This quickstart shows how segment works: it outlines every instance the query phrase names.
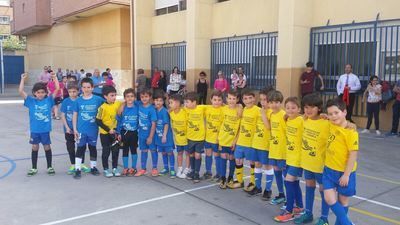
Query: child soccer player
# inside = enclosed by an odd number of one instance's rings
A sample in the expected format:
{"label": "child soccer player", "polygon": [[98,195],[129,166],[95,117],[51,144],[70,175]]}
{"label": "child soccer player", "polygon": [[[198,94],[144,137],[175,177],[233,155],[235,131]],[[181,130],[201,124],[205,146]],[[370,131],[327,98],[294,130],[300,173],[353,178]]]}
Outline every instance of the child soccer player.
{"label": "child soccer player", "polygon": [[155,139],[155,143],[157,147],[158,152],[162,153],[164,168],[159,174],[165,175],[169,173],[171,178],[176,178],[175,167],[175,157],[173,151],[174,146],[172,132],[170,124],[170,120],[167,109],[164,106],[164,92],[160,91],[155,94],[153,98],[154,104],[156,109],[157,117],[156,132]]}
{"label": "child soccer player", "polygon": [[[45,83],[37,83],[33,86],[32,91],[33,96],[29,96],[24,90],[25,81],[27,77],[27,73],[21,74],[21,79],[19,87],[19,92],[20,96],[24,99],[24,106],[29,109],[30,127],[30,144],[32,144],[32,151],[31,155],[32,165],[32,169],[28,170],[27,176],[32,176],[36,175],[38,171],[37,167],[39,144],[41,143],[45,151],[46,158],[47,164],[47,172],[49,175],[53,175],[56,173],[52,167],[52,156],[50,134],[52,128],[51,117],[51,112],[54,105],[54,95],[47,96],[47,88]],[[59,84],[55,74],[52,71],[51,76],[55,83],[55,94],[59,88]]]}
{"label": "child soccer player", "polygon": [[[278,222],[287,222],[293,220],[295,214],[301,214],[303,206],[302,198],[302,194],[298,178],[302,176],[302,171],[300,163],[301,152],[301,148],[303,129],[303,117],[299,115],[301,109],[298,101],[297,97],[290,97],[285,100],[286,122],[286,136],[287,140],[286,157],[286,173],[285,179],[286,195],[287,199],[286,206],[285,210],[278,216],[273,219]],[[293,207],[295,202],[296,202],[297,207]]]}
{"label": "child soccer player", "polygon": [[[255,103],[255,95],[253,91],[249,90],[244,90],[242,93],[242,99],[245,106],[242,116],[238,138],[234,152],[234,154],[236,161],[236,170],[235,170],[237,181],[232,187],[238,188],[243,187],[246,192],[249,192],[253,190],[255,186],[254,168],[255,152],[252,147],[252,141],[256,127],[258,114],[260,116],[260,108],[254,105]],[[246,159],[250,162],[251,168],[251,172],[250,181],[246,187],[244,187],[243,175],[243,167],[244,159]]]}
{"label": "child soccer player", "polygon": [[[102,89],[103,98],[107,100],[99,107],[96,119],[97,124],[100,128],[100,138],[102,146],[102,163],[105,177],[109,178],[114,176],[119,177],[121,174],[118,168],[119,147],[119,143],[117,143],[116,134],[116,130],[117,122],[116,118],[118,110],[122,104],[118,101],[116,101],[116,90],[113,86],[109,86],[105,85]],[[108,161],[111,152],[112,156],[112,169],[110,171]]]}
{"label": "child soccer player", "polygon": [[281,107],[283,100],[283,96],[281,92],[277,91],[273,91],[268,94],[268,99],[269,105],[272,111],[270,116],[271,134],[270,142],[269,159],[269,164],[273,166],[276,182],[278,188],[279,194],[278,196],[271,200],[271,204],[276,205],[280,204],[285,202],[284,186],[283,179],[283,173],[286,167],[286,149],[287,147],[286,132],[285,111]]}
{"label": "child soccer player", "polygon": [[325,155],[329,132],[329,121],[320,118],[320,114],[322,111],[323,102],[321,98],[318,94],[309,94],[304,97],[302,101],[305,116],[304,127],[302,138],[301,167],[304,171],[304,176],[306,181],[305,212],[302,216],[294,220],[295,224],[301,224],[313,222],[313,212],[312,214],[313,207],[316,184],[318,182],[322,200],[321,205],[321,216],[316,224],[319,225],[327,225],[328,221],[329,207],[324,199],[322,180],[322,174],[325,161]]}
{"label": "child soccer player", "polygon": [[[234,188],[234,182],[233,177],[235,169],[235,161],[233,151],[235,144],[237,140],[237,136],[239,129],[242,111],[241,105],[238,105],[238,93],[233,90],[229,90],[227,98],[227,105],[222,107],[222,122],[218,136],[218,140],[221,156],[221,167],[220,173],[221,177],[220,188],[223,189],[230,188]],[[226,180],[227,160],[229,160],[229,173],[228,180]]]}
{"label": "child soccer player", "polygon": [[[134,105],[135,99],[135,92],[133,88],[128,88],[123,93],[125,101],[125,105],[121,114],[122,115],[117,116],[117,126],[118,140],[122,141],[123,147],[123,163],[124,169],[122,173],[123,176],[133,176],[137,173],[136,164],[137,166],[137,161],[138,131],[137,133],[138,125],[138,107]],[[128,165],[129,159],[129,150],[131,153],[132,166],[130,169]]]}
{"label": "child soccer player", "polygon": [[[67,86],[69,98],[64,99],[61,108],[61,117],[64,127],[65,137],[67,150],[69,155],[70,159],[71,166],[69,168],[67,174],[71,175],[75,173],[75,153],[76,149],[75,144],[75,138],[73,130],[72,120],[73,114],[73,106],[78,97],[79,91],[79,86],[75,83],[71,83]],[[82,171],[86,173],[90,173],[90,168],[83,164],[84,159],[84,155],[83,155],[81,167]]]}
{"label": "child soccer player", "polygon": [[191,173],[187,175],[187,179],[193,179],[194,183],[200,182],[200,178],[199,174],[201,165],[201,155],[204,151],[205,129],[204,117],[205,118],[204,112],[206,106],[202,105],[197,105],[198,98],[197,93],[193,92],[188,92],[185,97],[185,103],[187,114],[187,120],[188,118],[187,128],[188,150],[190,154],[190,159]]}
{"label": "child soccer player", "polygon": [[326,156],[325,165],[323,173],[323,183],[325,199],[336,216],[337,218],[335,225],[337,224],[344,225],[349,225],[353,224],[350,220],[347,214],[348,213],[349,197],[350,197],[356,194],[356,177],[358,146],[359,139],[357,131],[354,129],[344,129],[349,126],[348,121],[346,121],[346,105],[340,98],[327,101],[327,109],[328,117],[331,123],[330,128]]}
{"label": "child soccer player", "polygon": [[156,111],[154,107],[150,102],[152,95],[151,91],[148,89],[144,89],[140,94],[141,103],[139,105],[139,128],[138,132],[139,142],[139,148],[141,151],[141,167],[142,169],[138,171],[135,175],[137,177],[142,176],[146,174],[146,169],[147,163],[148,153],[150,150],[152,157],[152,166],[153,168],[151,174],[153,176],[158,176],[159,174],[157,168],[158,159],[158,155],[154,141],[153,137],[155,133],[156,127],[157,118]]}
{"label": "child soccer player", "polygon": [[102,104],[104,100],[100,97],[93,95],[93,88],[94,90],[93,81],[89,78],[83,78],[81,82],[81,87],[83,95],[76,100],[73,106],[73,127],[75,135],[75,139],[77,140],[77,149],[75,157],[75,172],[74,179],[81,179],[81,165],[83,156],[85,153],[87,144],[90,152],[90,160],[91,174],[97,176],[100,174],[96,166],[97,164],[97,151],[96,147],[99,129],[96,123],[96,117],[98,109]]}
{"label": "child soccer player", "polygon": [[[187,138],[187,115],[185,109],[181,108],[181,104],[183,100],[181,95],[177,94],[170,96],[169,100],[170,114],[171,124],[173,132],[174,142],[176,146],[176,150],[178,155],[177,158],[178,170],[176,176],[179,178],[185,179],[186,175],[190,173],[190,155],[186,148],[188,143]],[[183,155],[184,151],[186,155],[186,167],[187,168],[183,169]]]}
{"label": "child soccer player", "polygon": [[206,171],[204,174],[204,179],[208,179],[212,178],[212,171],[211,173],[212,165],[212,155],[214,155],[216,168],[216,174],[213,179],[217,182],[220,182],[220,155],[218,149],[218,135],[220,128],[222,120],[222,92],[216,90],[211,93],[210,100],[212,105],[206,107],[205,113],[206,119],[206,135],[205,142],[206,158],[205,156],[206,162]]}
{"label": "child soccer player", "polygon": [[252,147],[255,152],[255,187],[252,191],[248,193],[251,196],[258,195],[262,193],[262,180],[263,168],[266,175],[266,186],[262,196],[262,200],[270,200],[272,193],[272,188],[271,190],[273,180],[274,172],[272,167],[269,163],[269,157],[270,125],[264,123],[264,119],[268,117],[269,118],[273,110],[269,109],[267,97],[269,92],[274,90],[271,88],[267,88],[260,91],[259,95],[259,99],[261,107],[262,107],[260,113],[257,117],[257,123],[256,128],[252,142]]}

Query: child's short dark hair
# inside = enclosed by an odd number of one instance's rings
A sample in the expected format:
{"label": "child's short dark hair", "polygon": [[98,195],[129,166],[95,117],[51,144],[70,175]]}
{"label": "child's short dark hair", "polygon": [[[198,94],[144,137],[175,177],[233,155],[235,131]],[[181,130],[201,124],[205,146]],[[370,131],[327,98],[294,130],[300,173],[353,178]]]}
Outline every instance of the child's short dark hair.
{"label": "child's short dark hair", "polygon": [[210,98],[211,100],[214,96],[222,98],[222,92],[218,90],[214,90],[214,92],[213,90],[210,96]]}
{"label": "child's short dark hair", "polygon": [[267,98],[268,102],[278,102],[282,103],[283,101],[283,94],[279,91],[275,90],[268,92]]}
{"label": "child's short dark hair", "polygon": [[71,81],[67,83],[67,90],[75,89],[75,90],[79,91],[79,87],[77,83],[78,82],[72,81]]}
{"label": "child's short dark hair", "polygon": [[106,96],[111,93],[117,93],[116,89],[115,88],[115,87],[107,85],[105,85],[104,87],[103,85],[102,91],[102,95],[105,96]]}
{"label": "child's short dark hair", "polygon": [[317,107],[322,110],[323,105],[323,101],[319,94],[317,93],[312,93],[303,97],[302,102],[302,107],[307,106]]}
{"label": "child's short dark hair", "polygon": [[196,101],[197,104],[198,94],[195,92],[188,92],[185,96],[185,100],[189,100],[193,102],[194,101]]}
{"label": "child's short dark hair", "polygon": [[123,95],[125,98],[127,94],[133,94],[134,97],[136,97],[136,94],[134,89],[132,88],[127,88],[129,89],[125,89],[124,93],[123,91]]}
{"label": "child's short dark hair", "polygon": [[93,82],[91,78],[86,77],[81,80],[81,85],[82,87],[84,83],[88,83],[93,87],[94,86]]}
{"label": "child's short dark hair", "polygon": [[326,109],[328,109],[330,107],[335,106],[337,107],[342,111],[346,110],[346,103],[340,98],[333,98],[335,99],[331,99],[327,101],[326,105]]}
{"label": "child's short dark hair", "polygon": [[161,99],[160,98],[164,101],[165,101],[165,96],[163,91],[156,91],[153,95],[153,100],[157,99]]}
{"label": "child's short dark hair", "polygon": [[243,98],[245,96],[251,96],[255,97],[255,94],[253,90],[249,89],[244,89],[241,94],[242,94]]}
{"label": "child's short dark hair", "polygon": [[228,95],[231,95],[236,97],[237,99],[239,96],[239,95],[237,91],[235,90],[229,90],[228,93]]}
{"label": "child's short dark hair", "polygon": [[170,100],[177,101],[177,102],[182,103],[183,99],[181,95],[177,94],[175,94],[169,97]]}
{"label": "child's short dark hair", "polygon": [[86,78],[92,77],[92,73],[89,72],[85,74]]}
{"label": "child's short dark hair", "polygon": [[306,67],[313,67],[314,65],[314,63],[310,61],[306,63]]}
{"label": "child's short dark hair", "polygon": [[102,77],[106,77],[104,76],[108,77],[109,76],[107,72],[103,72],[102,75]]}
{"label": "child's short dark hair", "polygon": [[39,83],[35,83],[32,89],[32,93],[34,96],[34,93],[40,90],[44,90],[47,95],[48,91],[47,86],[45,83],[37,82]]}
{"label": "child's short dark hair", "polygon": [[152,95],[152,91],[149,89],[145,89],[141,91],[140,94],[141,95],[149,95],[151,97]]}
{"label": "child's short dark hair", "polygon": [[273,86],[269,86],[265,88],[261,89],[263,90],[260,90],[259,94],[262,95],[260,94],[264,95],[268,96],[268,95],[270,92],[275,90]]}
{"label": "child's short dark hair", "polygon": [[291,103],[295,104],[296,106],[300,108],[299,99],[296,97],[288,97],[285,101],[284,105],[285,103],[285,105],[290,102]]}

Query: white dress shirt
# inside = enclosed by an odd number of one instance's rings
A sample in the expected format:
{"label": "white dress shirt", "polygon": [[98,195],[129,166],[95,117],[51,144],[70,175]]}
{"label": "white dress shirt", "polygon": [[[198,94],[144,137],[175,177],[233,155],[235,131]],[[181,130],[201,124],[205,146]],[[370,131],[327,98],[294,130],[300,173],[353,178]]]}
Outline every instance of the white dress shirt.
{"label": "white dress shirt", "polygon": [[343,94],[344,88],[346,85],[346,81],[350,89],[350,93],[354,93],[361,89],[361,84],[359,79],[358,76],[352,73],[348,74],[345,74],[341,75],[337,83],[337,91],[338,95]]}

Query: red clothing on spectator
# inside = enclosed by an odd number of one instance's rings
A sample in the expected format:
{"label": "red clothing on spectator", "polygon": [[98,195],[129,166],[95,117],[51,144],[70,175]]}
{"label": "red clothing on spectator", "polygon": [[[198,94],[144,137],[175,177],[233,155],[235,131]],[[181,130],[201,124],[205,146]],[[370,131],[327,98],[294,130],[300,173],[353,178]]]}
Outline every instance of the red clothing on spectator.
{"label": "red clothing on spectator", "polygon": [[154,72],[153,77],[151,83],[151,87],[154,88],[158,88],[158,83],[160,79],[160,72]]}
{"label": "red clothing on spectator", "polygon": [[216,79],[214,83],[214,88],[220,91],[222,91],[224,88],[226,93],[229,89],[229,86],[227,81],[226,79],[220,80],[221,79]]}
{"label": "red clothing on spectator", "polygon": [[310,73],[304,72],[303,73],[301,76],[301,81],[303,81],[307,80],[309,82],[305,84],[301,84],[301,92],[302,94],[311,93],[314,91],[314,81],[317,76],[318,78],[319,72],[315,70],[312,70]]}
{"label": "red clothing on spectator", "polygon": [[[53,81],[49,81],[47,84],[47,86],[49,90],[49,95],[54,93],[55,89],[56,89],[55,84],[55,82]],[[64,97],[61,94],[61,93],[64,88],[64,86],[62,82],[59,83],[59,88],[58,93],[56,93],[55,97]]]}

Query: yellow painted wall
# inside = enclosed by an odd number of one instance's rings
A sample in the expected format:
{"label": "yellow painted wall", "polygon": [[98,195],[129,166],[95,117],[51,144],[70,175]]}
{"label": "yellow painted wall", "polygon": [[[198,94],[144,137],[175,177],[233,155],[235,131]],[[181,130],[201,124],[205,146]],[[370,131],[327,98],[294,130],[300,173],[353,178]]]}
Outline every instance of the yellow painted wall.
{"label": "yellow painted wall", "polygon": [[186,11],[181,11],[173,13],[157,16],[152,17],[152,44],[162,44],[167,42],[170,43],[181,42],[186,40]]}

